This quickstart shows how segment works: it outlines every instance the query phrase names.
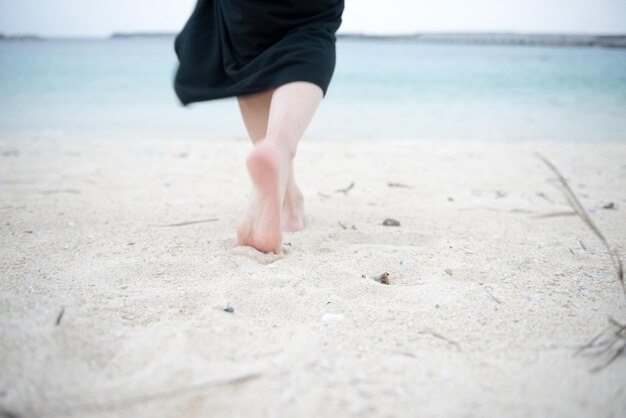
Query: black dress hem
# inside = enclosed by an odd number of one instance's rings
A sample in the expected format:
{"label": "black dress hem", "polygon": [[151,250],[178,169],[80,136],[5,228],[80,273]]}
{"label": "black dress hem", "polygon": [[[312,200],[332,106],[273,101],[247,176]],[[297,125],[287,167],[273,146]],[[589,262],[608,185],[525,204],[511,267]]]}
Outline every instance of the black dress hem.
{"label": "black dress hem", "polygon": [[302,77],[294,76],[296,77],[287,77],[277,80],[273,83],[257,87],[241,88],[235,93],[227,91],[222,91],[204,95],[198,93],[195,87],[192,92],[186,91],[184,87],[175,84],[176,93],[179,98],[182,105],[185,106],[195,103],[213,100],[219,100],[259,93],[280,87],[283,85],[294,82],[308,82],[314,84],[322,90],[323,99],[326,97],[327,89],[325,89],[326,84],[319,80],[309,79]]}
{"label": "black dress hem", "polygon": [[247,0],[198,0],[195,11],[173,44],[179,63],[174,80],[174,89],[179,100],[185,106],[196,102],[207,101],[258,93],[297,81],[310,82],[320,87],[324,98],[335,69],[335,34],[341,23],[344,0],[282,0],[278,2],[254,2]]}

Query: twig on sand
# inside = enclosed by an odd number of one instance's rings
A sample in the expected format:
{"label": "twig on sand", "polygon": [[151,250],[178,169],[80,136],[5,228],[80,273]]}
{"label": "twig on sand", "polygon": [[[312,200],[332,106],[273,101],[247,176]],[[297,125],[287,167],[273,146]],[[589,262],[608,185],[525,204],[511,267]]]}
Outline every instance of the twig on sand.
{"label": "twig on sand", "polygon": [[502,303],[501,300],[500,300],[494,296],[488,288],[484,288],[485,292],[497,303],[500,304]]}
{"label": "twig on sand", "polygon": [[461,348],[459,343],[444,336],[435,331],[429,330],[430,329],[425,329],[421,331],[418,334],[429,335],[433,337],[444,341],[453,346],[459,350],[460,352]]}
{"label": "twig on sand", "polygon": [[349,186],[343,189],[338,189],[334,191],[337,193],[344,193],[346,196],[350,190],[355,186],[355,183],[353,181]]}
{"label": "twig on sand", "polygon": [[389,350],[389,352],[412,358],[416,358],[418,357],[414,354],[410,352],[401,350],[391,349],[393,350]]}
{"label": "twig on sand", "polygon": [[411,186],[402,183],[394,182],[388,182],[387,185],[391,188],[411,188]]}
{"label": "twig on sand", "polygon": [[56,324],[57,326],[60,325],[62,319],[64,314],[64,306],[60,311],[58,315],[56,320]]}
{"label": "twig on sand", "polygon": [[624,274],[623,265],[619,254],[616,248],[612,247],[598,227],[597,227],[572,190],[567,181],[554,164],[540,154],[536,153],[537,157],[543,161],[554,173],[560,182],[565,196],[571,206],[577,214],[600,240],[604,245],[610,257],[616,271],[617,277],[622,287],[623,294],[626,300],[626,285],[624,281]]}
{"label": "twig on sand", "polygon": [[[620,323],[613,318],[609,318],[609,325],[588,343],[577,350],[574,354],[578,354],[585,353],[597,356],[612,352],[606,362],[592,369],[591,372],[597,372],[607,367],[615,360],[622,355],[626,353],[626,325]],[[569,204],[583,221],[601,241],[609,255],[615,269],[617,278],[621,286],[623,295],[626,302],[626,285],[624,279],[624,269],[618,250],[610,244],[600,229],[597,227],[572,190],[567,181],[554,164],[538,153],[535,155],[544,162],[553,172],[557,177],[562,187],[562,190]],[[581,247],[586,250],[584,244],[580,241]]]}
{"label": "twig on sand", "polygon": [[574,211],[564,211],[562,212],[554,212],[546,214],[542,214],[533,216],[533,218],[541,219],[542,218],[564,217],[573,216],[578,216],[578,213]]}
{"label": "twig on sand", "polygon": [[591,369],[591,372],[595,373],[600,371],[607,367],[622,355],[626,353],[626,324],[621,323],[609,316],[609,325],[586,344],[578,349],[573,355],[583,354],[599,356],[612,352],[607,360],[603,363]]}
{"label": "twig on sand", "polygon": [[473,207],[467,207],[458,209],[458,211],[466,211],[481,210],[485,210],[497,212],[498,212],[502,211],[496,208],[484,206],[475,206]]}
{"label": "twig on sand", "polygon": [[213,222],[218,221],[218,218],[214,218],[210,219],[200,220],[189,221],[171,224],[156,225],[152,225],[152,226],[165,227],[176,227],[190,225],[202,223]]}
{"label": "twig on sand", "polygon": [[60,194],[64,193],[73,194],[79,194],[83,193],[80,190],[76,189],[52,189],[50,190],[43,190],[39,192],[42,194]]}
{"label": "twig on sand", "polygon": [[202,382],[166,391],[156,392],[152,394],[142,395],[104,402],[69,405],[50,408],[41,416],[58,416],[83,415],[87,413],[109,412],[116,410],[128,408],[154,401],[159,401],[177,398],[216,387],[229,385],[233,385],[250,381],[258,378],[263,374],[259,372],[246,374],[232,378]]}
{"label": "twig on sand", "polygon": [[353,230],[357,230],[356,226],[354,225],[352,225],[349,227],[345,224],[340,221],[338,223],[342,228],[342,229],[346,230],[350,229]]}

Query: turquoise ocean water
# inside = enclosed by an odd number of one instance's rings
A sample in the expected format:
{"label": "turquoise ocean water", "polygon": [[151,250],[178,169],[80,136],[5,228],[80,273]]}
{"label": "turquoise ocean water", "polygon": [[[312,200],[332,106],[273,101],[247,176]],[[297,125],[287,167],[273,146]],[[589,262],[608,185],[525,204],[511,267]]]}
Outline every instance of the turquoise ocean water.
{"label": "turquoise ocean water", "polygon": [[[626,49],[484,45],[420,44],[406,41],[342,40],[337,43],[338,60],[335,75],[328,92],[307,134],[309,138],[334,140],[351,139],[524,141],[529,140],[568,142],[626,142]],[[176,63],[171,38],[132,38],[103,40],[0,41],[0,138],[151,138],[237,138],[246,136],[234,98],[183,107],[179,105],[171,87]]]}

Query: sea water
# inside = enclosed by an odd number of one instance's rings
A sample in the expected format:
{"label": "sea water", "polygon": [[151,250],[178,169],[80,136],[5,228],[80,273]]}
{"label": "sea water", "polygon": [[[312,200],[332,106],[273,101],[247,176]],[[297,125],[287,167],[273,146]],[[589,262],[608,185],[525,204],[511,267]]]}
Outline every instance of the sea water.
{"label": "sea water", "polygon": [[[492,45],[430,44],[406,41],[339,39],[337,45],[337,66],[331,86],[305,136],[325,140],[367,139],[372,140],[503,141],[626,142],[626,49]],[[0,42],[0,138],[119,138],[125,140],[136,138],[177,138],[190,139],[245,138],[246,134],[235,99],[225,99],[182,107],[171,88],[176,64],[172,37],[95,40],[29,40]]]}

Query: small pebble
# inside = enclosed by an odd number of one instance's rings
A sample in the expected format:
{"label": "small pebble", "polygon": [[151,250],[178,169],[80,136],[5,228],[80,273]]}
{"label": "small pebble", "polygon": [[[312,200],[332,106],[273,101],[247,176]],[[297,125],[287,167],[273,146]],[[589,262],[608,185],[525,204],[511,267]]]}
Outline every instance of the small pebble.
{"label": "small pebble", "polygon": [[612,210],[613,210],[617,209],[617,205],[613,202],[610,202],[602,206],[603,209]]}
{"label": "small pebble", "polygon": [[226,308],[222,309],[226,312],[230,313],[234,313],[235,310],[233,306],[229,303],[228,303]]}
{"label": "small pebble", "polygon": [[444,271],[444,272],[450,276],[454,275],[453,274],[453,271],[449,268],[445,268]]}
{"label": "small pebble", "polygon": [[377,281],[378,281],[382,284],[389,285],[390,283],[389,278],[389,274],[386,272],[385,272],[379,276]]}
{"label": "small pebble", "polygon": [[383,221],[383,225],[386,226],[400,226],[400,222],[397,220],[390,218],[388,218]]}

